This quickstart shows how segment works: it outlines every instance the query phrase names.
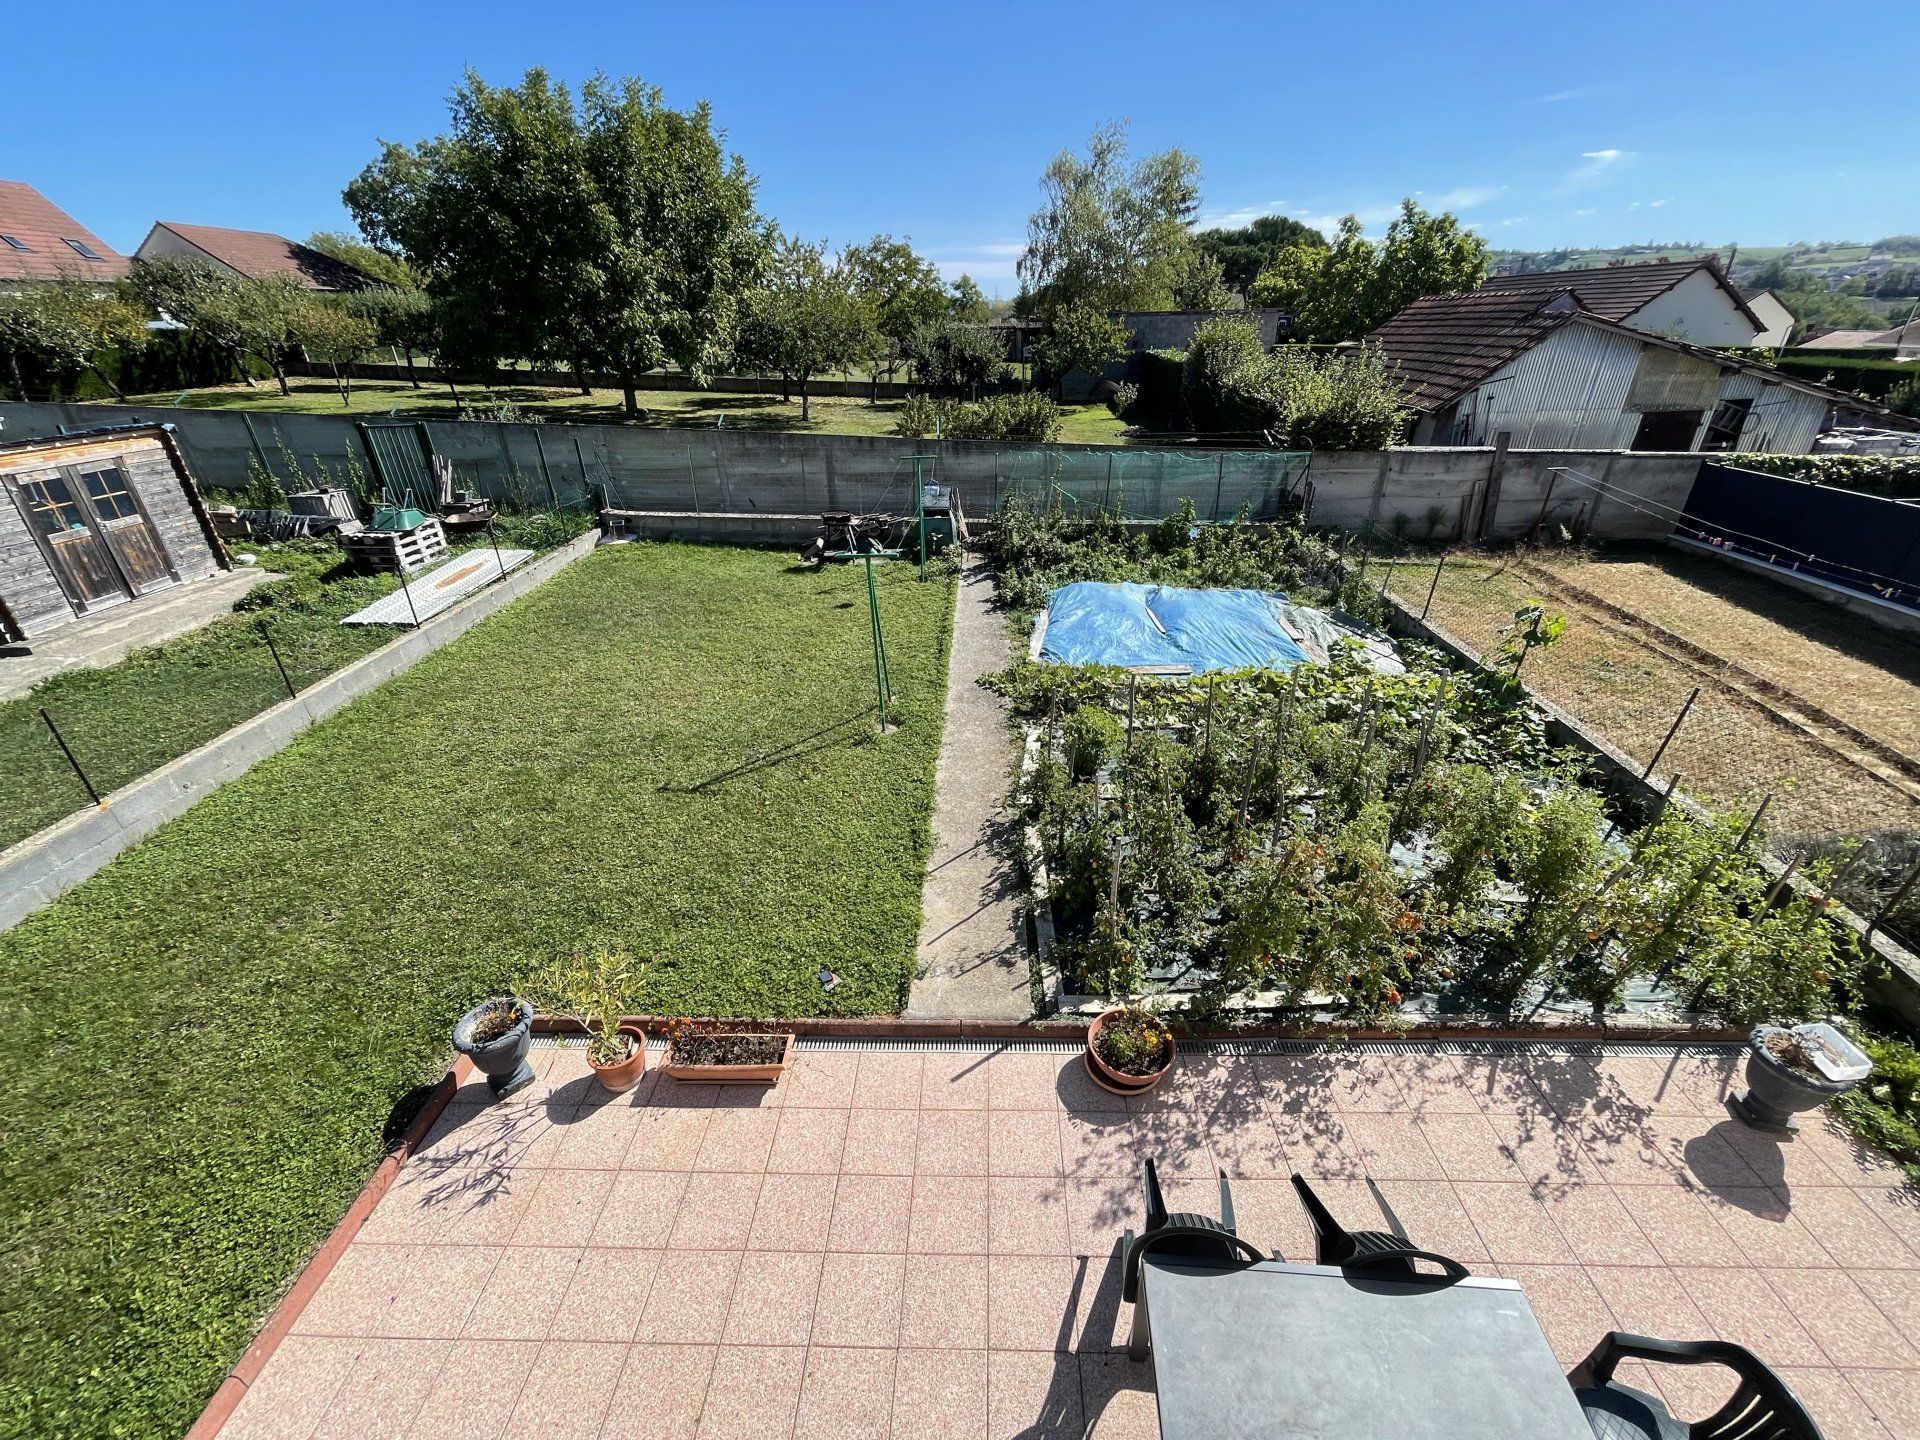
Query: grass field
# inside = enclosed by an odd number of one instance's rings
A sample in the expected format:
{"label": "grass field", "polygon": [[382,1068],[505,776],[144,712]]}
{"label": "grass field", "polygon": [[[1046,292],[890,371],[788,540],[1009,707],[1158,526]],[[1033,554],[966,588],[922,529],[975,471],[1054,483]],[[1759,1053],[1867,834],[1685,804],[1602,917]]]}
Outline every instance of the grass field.
{"label": "grass field", "polygon": [[[0,1127],[0,1436],[178,1436],[377,1160],[390,1111],[446,1062],[452,1019],[541,956],[605,942],[660,956],[634,1003],[683,1012],[758,1014],[896,1011],[913,967],[953,596],[950,578],[917,584],[909,567],[882,567],[880,594],[902,726],[875,735],[864,577],[851,567],[801,572],[773,553],[639,544],[594,554],[220,790],[56,904],[0,937],[0,1050],[10,1059]],[[829,995],[816,982],[822,966],[843,977]]]}
{"label": "grass field", "polygon": [[[468,404],[489,408],[505,403],[554,418],[585,422],[633,424],[653,428],[724,428],[824,434],[891,435],[902,402],[815,396],[811,402],[811,419],[802,423],[800,400],[784,401],[778,396],[696,391],[640,391],[641,415],[626,417],[619,391],[602,389],[585,396],[573,390],[513,386],[491,389],[462,385],[460,393]],[[251,389],[239,384],[178,393],[131,397],[134,404],[310,413],[324,415],[401,413],[452,418],[461,407],[444,385],[415,388],[401,381],[356,381],[349,405],[343,405],[337,387],[325,379],[297,378],[290,381],[291,396],[283,396],[268,382]],[[1062,440],[1078,443],[1121,443],[1123,425],[1102,404],[1064,408]]]}
{"label": "grass field", "polygon": [[[393,639],[398,632],[384,627],[341,626],[339,619],[398,587],[397,577],[350,574],[331,541],[250,545],[262,566],[286,578],[254,593],[250,609],[104,668],[53,675],[31,694],[0,703],[0,849],[89,804],[89,796],[54,742],[38,711],[46,708],[96,788],[105,795],[287,698],[283,680],[261,632],[265,626],[294,685],[301,689]],[[502,543],[542,543],[519,517],[505,517],[500,524]]]}

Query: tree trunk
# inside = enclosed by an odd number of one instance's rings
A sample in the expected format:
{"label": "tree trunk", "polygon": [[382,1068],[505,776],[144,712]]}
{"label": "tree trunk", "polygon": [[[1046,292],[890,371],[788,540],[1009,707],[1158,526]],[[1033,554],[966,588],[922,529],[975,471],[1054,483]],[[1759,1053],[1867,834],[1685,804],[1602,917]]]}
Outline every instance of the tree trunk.
{"label": "tree trunk", "polygon": [[623,368],[619,373],[623,392],[625,413],[629,416],[637,416],[638,411],[635,377],[630,370]]}
{"label": "tree trunk", "polygon": [[290,390],[282,361],[277,352],[268,355],[268,362],[283,397],[290,397]]}
{"label": "tree trunk", "polygon": [[249,389],[257,388],[257,383],[250,374],[245,363],[245,353],[238,345],[230,346],[231,359],[236,372],[240,378]]}
{"label": "tree trunk", "polygon": [[461,397],[456,387],[452,370],[443,368],[443,375],[446,383],[456,403],[461,403]]}
{"label": "tree trunk", "polygon": [[571,363],[579,393],[583,396],[591,396],[592,388],[588,381],[583,361],[577,355]]}
{"label": "tree trunk", "polygon": [[10,348],[9,353],[10,368],[17,397],[21,402],[26,402],[28,398],[18,351]]}
{"label": "tree trunk", "polygon": [[810,375],[802,375],[799,380],[799,389],[802,407],[801,421],[807,424],[810,420],[810,395],[809,391]]}
{"label": "tree trunk", "polygon": [[413,388],[421,388],[421,383],[416,375],[413,348],[409,345],[402,347],[405,360],[405,366],[408,379]]}
{"label": "tree trunk", "polygon": [[782,397],[783,403],[790,403],[792,398],[792,388],[791,377],[787,371],[781,370]]}
{"label": "tree trunk", "polygon": [[[96,375],[108,388],[117,401],[124,403],[126,399],[125,394],[110,376],[96,364],[90,361],[85,367]],[[18,375],[16,362],[16,380]],[[26,398],[22,390],[22,399]]]}

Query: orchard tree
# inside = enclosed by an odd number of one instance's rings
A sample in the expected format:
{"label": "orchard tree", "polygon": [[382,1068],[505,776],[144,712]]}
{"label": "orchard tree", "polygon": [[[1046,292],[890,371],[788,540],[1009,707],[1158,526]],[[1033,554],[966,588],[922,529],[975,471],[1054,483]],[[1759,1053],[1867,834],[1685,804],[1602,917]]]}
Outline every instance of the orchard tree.
{"label": "orchard tree", "polygon": [[802,405],[802,423],[810,421],[810,381],[819,373],[841,369],[871,353],[875,340],[871,314],[856,292],[853,274],[847,264],[829,262],[822,247],[791,238],[780,243],[764,286],[750,292],[741,304],[733,357],[743,369],[780,376],[784,400],[798,390]]}
{"label": "orchard tree", "polygon": [[252,386],[243,358],[250,353],[267,365],[284,395],[290,394],[285,367],[297,342],[294,336],[297,315],[310,303],[313,293],[292,276],[243,277],[194,259],[166,257],[133,262],[130,285],[146,302],[192,332],[227,350],[243,378]]}
{"label": "orchard tree", "polygon": [[1023,288],[1019,309],[1048,323],[1068,307],[1087,306],[1103,311],[1171,308],[1194,242],[1188,228],[1199,204],[1198,160],[1175,147],[1130,161],[1124,126],[1110,124],[1094,131],[1085,157],[1062,151],[1042,175],[1043,202],[1029,219],[1027,245],[1017,265]]}
{"label": "orchard tree", "polygon": [[305,303],[294,307],[289,317],[289,340],[310,358],[327,364],[332,372],[344,406],[350,406],[352,377],[351,368],[363,353],[377,343],[379,332],[372,321],[338,299],[313,294]]}
{"label": "orchard tree", "polygon": [[1258,308],[1278,308],[1294,318],[1296,334],[1304,334],[1301,321],[1314,296],[1331,253],[1325,241],[1321,239],[1318,245],[1294,245],[1282,247],[1273,253],[1246,290],[1249,305]]}
{"label": "orchard tree", "polygon": [[401,290],[419,290],[420,277],[404,259],[380,249],[342,231],[315,231],[307,238],[307,247],[353,267],[384,285]]}
{"label": "orchard tree", "polygon": [[1107,312],[1083,301],[1057,311],[1047,334],[1033,346],[1036,360],[1053,375],[1056,393],[1070,370],[1080,369],[1098,377],[1102,368],[1110,361],[1122,358],[1127,352],[1132,337],[1126,327],[1110,317]]}
{"label": "orchard tree", "polygon": [[636,380],[666,362],[701,377],[726,354],[740,298],[758,277],[767,252],[768,229],[753,210],[753,180],[739,156],[727,154],[705,102],[681,112],[667,106],[654,86],[597,75],[583,84],[579,98],[535,67],[517,87],[490,87],[471,71],[452,98],[450,132],[412,147],[390,144],[346,189],[344,199],[364,235],[423,274],[436,307],[441,347],[455,362],[489,369],[500,356],[605,368],[619,377],[629,415],[637,412]]}
{"label": "orchard tree", "polygon": [[985,294],[969,274],[963,273],[953,282],[947,304],[947,313],[952,319],[966,323],[985,325],[991,318],[991,307]]}
{"label": "orchard tree", "polygon": [[109,352],[136,350],[148,341],[148,313],[130,288],[116,286],[104,289],[91,280],[71,274],[0,293],[0,347],[7,351],[10,375],[21,400],[27,399],[22,360],[57,375],[94,374],[118,400],[126,398],[104,363]]}
{"label": "orchard tree", "polygon": [[909,345],[909,358],[914,382],[929,391],[976,395],[981,387],[999,382],[1007,374],[1006,352],[1001,339],[985,324],[950,317],[917,333]]}
{"label": "orchard tree", "polygon": [[909,243],[880,234],[865,244],[848,248],[840,258],[858,300],[866,308],[873,347],[867,358],[873,383],[872,400],[877,401],[880,380],[893,380],[906,360],[912,338],[925,327],[936,323],[947,313],[949,296],[936,268],[914,251]]}
{"label": "orchard tree", "polygon": [[435,311],[429,296],[421,289],[373,288],[353,293],[348,300],[348,308],[369,323],[376,332],[375,343],[398,351],[403,356],[409,382],[417,389],[421,383],[415,370],[415,350],[431,352],[435,348],[437,331]]}
{"label": "orchard tree", "polygon": [[1379,251],[1370,298],[1370,314],[1365,330],[1374,329],[1416,299],[1427,296],[1457,294],[1475,289],[1487,275],[1488,253],[1484,239],[1461,225],[1452,213],[1431,214],[1405,198],[1399,215],[1390,223]]}
{"label": "orchard tree", "polygon": [[1449,213],[1431,214],[1407,199],[1379,245],[1367,240],[1355,215],[1342,218],[1332,245],[1325,248],[1295,246],[1280,250],[1249,288],[1250,304],[1283,308],[1293,316],[1293,338],[1323,344],[1362,338],[1414,300],[1424,296],[1461,293],[1477,287],[1487,274],[1486,244]]}

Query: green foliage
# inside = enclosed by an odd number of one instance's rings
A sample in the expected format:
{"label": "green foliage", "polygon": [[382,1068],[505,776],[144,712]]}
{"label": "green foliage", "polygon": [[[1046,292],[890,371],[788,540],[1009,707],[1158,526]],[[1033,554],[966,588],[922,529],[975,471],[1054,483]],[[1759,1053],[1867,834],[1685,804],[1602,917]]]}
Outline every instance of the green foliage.
{"label": "green foliage", "polygon": [[1474,924],[1499,870],[1510,865],[1523,842],[1519,824],[1525,811],[1526,789],[1517,777],[1473,765],[1450,766],[1437,786],[1432,805],[1433,829],[1437,858],[1428,880],[1432,906],[1457,924]]}
{"label": "green foliage", "polygon": [[1528,655],[1537,649],[1549,648],[1558,642],[1565,631],[1566,623],[1564,615],[1548,611],[1544,601],[1531,600],[1515,611],[1512,620],[1500,628],[1496,653],[1502,662],[1511,664],[1510,676],[1516,678]]}
{"label": "green foliage", "polygon": [[1129,1005],[1121,1009],[1102,1025],[1096,1044],[1101,1058],[1114,1069],[1126,1074],[1150,1075],[1165,1067],[1171,1047],[1171,1037],[1164,1022],[1150,1011]]}
{"label": "green foliage", "polygon": [[1843,351],[1788,351],[1776,355],[1772,362],[1775,367],[1790,375],[1835,387],[1883,403],[1898,389],[1912,381],[1915,374],[1913,363],[1895,361],[1886,350],[1875,355],[1859,356]]}
{"label": "green foliage", "polygon": [[1089,779],[1118,755],[1124,738],[1124,727],[1119,718],[1102,708],[1090,706],[1075,710],[1062,725],[1062,745],[1070,773],[1077,779]]}
{"label": "green foliage", "polygon": [[901,408],[894,432],[905,437],[1050,442],[1057,438],[1061,422],[1059,407],[1043,392],[1025,392],[989,396],[975,403],[917,395],[908,397]]}
{"label": "green foliage", "polygon": [[1250,303],[1283,307],[1293,315],[1295,340],[1324,344],[1359,339],[1421,296],[1461,293],[1475,288],[1487,274],[1487,250],[1483,241],[1450,213],[1431,214],[1408,198],[1378,244],[1366,240],[1356,216],[1345,216],[1330,248],[1295,245],[1277,252],[1249,290]]}
{"label": "green foliage", "polygon": [[1874,1072],[1867,1081],[1833,1102],[1833,1108],[1856,1135],[1890,1153],[1905,1168],[1910,1185],[1920,1188],[1920,1051],[1906,1039],[1858,1032],[1853,1037],[1874,1062]]}
{"label": "green foliage", "polygon": [[1120,382],[1107,402],[1109,411],[1117,417],[1123,417],[1139,403],[1140,387],[1130,382]]}
{"label": "green foliage", "polygon": [[[380,249],[342,231],[317,231],[310,234],[306,242],[308,248],[350,265],[395,291],[418,293],[420,286],[420,274],[401,257]],[[382,293],[371,289],[362,294]]]}
{"label": "green foliage", "polygon": [[[380,1160],[389,1116],[449,1062],[449,1028],[461,1012],[546,956],[621,944],[659,957],[628,1008],[698,1014],[869,1013],[899,1008],[912,976],[954,592],[889,566],[878,577],[903,727],[880,739],[848,701],[871,656],[862,575],[844,568],[795,575],[782,555],[639,543],[597,552],[216,791],[87,882],[0,937],[9,1003],[0,1012],[0,1045],[13,1060],[0,1105],[9,1161],[0,1172],[0,1314],[6,1318],[0,1429],[18,1436],[179,1436]],[[828,937],[839,987],[824,995],[817,979]]]}
{"label": "green foliage", "polygon": [[1124,356],[1129,345],[1130,333],[1125,326],[1110,318],[1106,311],[1086,302],[1077,302],[1057,307],[1046,335],[1032,346],[1035,361],[1058,379],[1077,369],[1098,376],[1105,365]]}
{"label": "green foliage", "polygon": [[1022,286],[1021,311],[1053,324],[1063,312],[1079,305],[1096,311],[1172,309],[1178,287],[1191,283],[1193,239],[1188,227],[1199,204],[1197,160],[1174,148],[1133,160],[1129,158],[1125,126],[1110,124],[1094,130],[1085,158],[1066,151],[1056,156],[1042,176],[1043,202],[1029,219],[1027,245],[1017,265]]}
{"label": "green foliage", "polygon": [[985,326],[991,318],[991,308],[983,289],[967,274],[963,273],[952,284],[947,306],[947,317],[964,324]]}
{"label": "green foliage", "polygon": [[23,367],[29,365],[65,379],[86,371],[100,379],[117,398],[124,398],[112,375],[104,367],[109,353],[135,350],[147,344],[149,314],[131,287],[120,285],[104,288],[76,274],[0,291],[0,349],[8,358],[8,377],[25,399]]}
{"label": "green foliage", "polygon": [[736,305],[761,272],[769,248],[766,227],[753,210],[753,180],[739,156],[726,154],[705,103],[678,112],[640,80],[593,76],[574,94],[535,67],[517,87],[490,87],[471,71],[451,99],[451,131],[411,147],[389,143],[345,190],[344,201],[368,241],[423,273],[436,306],[441,348],[449,364],[485,371],[501,356],[589,365],[622,378],[629,414],[638,410],[632,378],[666,363],[703,376],[728,353]]}
{"label": "green foliage", "polygon": [[1726,456],[1727,463],[1743,469],[1810,480],[1826,485],[1899,499],[1920,498],[1920,456],[1887,456],[1843,454],[1801,455],[1744,453]]}
{"label": "green foliage", "polygon": [[1200,324],[1186,357],[1182,387],[1186,408],[1196,430],[1202,433],[1265,434],[1281,448],[1370,451],[1387,448],[1401,436],[1407,418],[1398,387],[1378,353],[1366,348],[1323,355],[1288,345],[1266,353],[1253,323],[1236,317],[1223,317]]}
{"label": "green foliage", "polygon": [[875,308],[855,292],[856,270],[845,262],[829,262],[820,248],[791,237],[780,244],[765,285],[747,294],[742,301],[732,357],[738,367],[748,371],[774,374],[801,394],[803,423],[810,419],[810,381],[818,373],[841,369],[870,354],[879,340]]}
{"label": "green foliage", "polygon": [[586,952],[553,957],[512,982],[511,993],[531,1003],[539,1013],[573,1018],[590,1032],[589,1058],[602,1065],[618,1063],[631,1055],[631,1041],[618,1032],[628,999],[639,992],[648,967],[621,945],[608,945]]}
{"label": "green foliage", "polygon": [[894,241],[890,235],[878,235],[864,245],[848,248],[839,263],[847,271],[854,296],[866,310],[870,353],[865,358],[875,381],[892,379],[907,359],[914,336],[946,317],[953,301],[935,266],[917,254],[906,241]]}
{"label": "green foliage", "polygon": [[1195,247],[1219,263],[1225,285],[1246,296],[1257,277],[1270,268],[1281,253],[1299,246],[1324,251],[1327,242],[1320,232],[1289,216],[1260,216],[1246,226],[1233,229],[1209,229],[1194,236]]}
{"label": "green foliage", "polygon": [[974,394],[983,386],[998,383],[1007,372],[1005,348],[986,324],[955,318],[948,318],[917,330],[907,343],[906,352],[914,382],[936,393]]}

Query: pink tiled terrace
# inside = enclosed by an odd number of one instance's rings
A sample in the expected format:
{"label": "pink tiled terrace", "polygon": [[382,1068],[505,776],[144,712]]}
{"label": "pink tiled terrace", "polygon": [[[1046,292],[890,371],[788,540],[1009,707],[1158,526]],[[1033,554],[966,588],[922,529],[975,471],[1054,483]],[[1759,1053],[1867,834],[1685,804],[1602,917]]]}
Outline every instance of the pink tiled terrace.
{"label": "pink tiled terrace", "polygon": [[[1154,1437],[1153,1370],[1126,1360],[1116,1243],[1140,1215],[1140,1162],[1152,1154],[1175,1179],[1172,1208],[1216,1209],[1208,1177],[1218,1164],[1233,1177],[1242,1235],[1291,1259],[1311,1259],[1311,1243],[1285,1175],[1303,1171],[1351,1225],[1378,1225],[1361,1176],[1374,1176],[1420,1243],[1520,1283],[1558,1356],[1571,1366],[1609,1329],[1745,1343],[1784,1372],[1834,1440],[1902,1440],[1920,1434],[1920,1210],[1891,1165],[1817,1122],[1785,1145],[1735,1124],[1721,1102],[1739,1062],[1733,1051],[1457,1054],[1414,1046],[1272,1054],[1188,1051],[1161,1091],[1129,1103],[1093,1088],[1066,1046],[974,1045],[881,1049],[802,1042],[787,1081],[770,1092],[680,1085],[651,1075],[631,1094],[603,1096],[577,1049],[536,1049],[540,1084],[497,1106],[476,1081],[459,1093],[303,1313],[222,1432],[226,1440],[256,1437],[741,1437],[886,1437]],[[1662,1390],[1678,1413],[1703,1413],[1719,1398],[1697,1370],[1624,1377]]]}

